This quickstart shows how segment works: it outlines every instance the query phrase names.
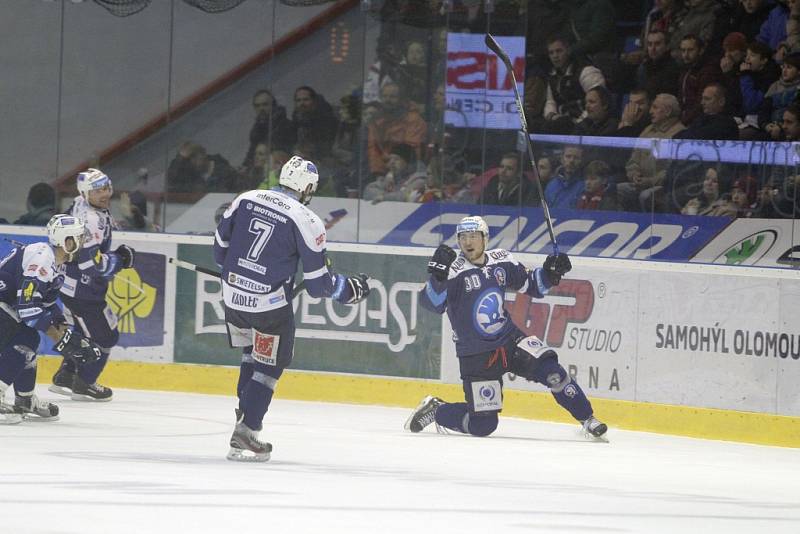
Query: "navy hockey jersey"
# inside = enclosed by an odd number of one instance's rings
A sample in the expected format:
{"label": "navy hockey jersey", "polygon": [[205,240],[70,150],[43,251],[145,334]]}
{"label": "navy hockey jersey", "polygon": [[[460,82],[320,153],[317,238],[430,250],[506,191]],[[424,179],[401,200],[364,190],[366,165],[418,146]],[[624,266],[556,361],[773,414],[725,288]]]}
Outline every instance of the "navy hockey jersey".
{"label": "navy hockey jersey", "polygon": [[325,264],[326,231],[321,219],[308,208],[281,190],[253,190],[240,194],[225,212],[216,230],[214,245],[215,261],[221,268],[224,303],[228,308],[250,312],[268,311],[286,306],[290,303],[298,261],[302,261],[307,290],[313,296],[340,299],[347,290],[345,277],[331,272]]}
{"label": "navy hockey jersey", "polygon": [[118,255],[110,251],[112,236],[112,227],[114,222],[108,210],[94,208],[82,196],[75,198],[74,202],[68,211],[72,215],[79,217],[85,222],[86,234],[82,247],[75,260],[64,264],[64,283],[61,290],[63,295],[80,300],[99,302],[104,302],[110,279],[123,268]]}
{"label": "navy hockey jersey", "polygon": [[40,242],[16,248],[0,261],[0,308],[16,320],[45,332],[50,325],[64,322],[62,311],[55,305],[64,276],[57,273],[54,253],[49,244]]}
{"label": "navy hockey jersey", "polygon": [[494,249],[485,252],[487,261],[482,267],[471,264],[461,252],[450,266],[447,280],[441,283],[432,276],[420,292],[420,301],[422,306],[437,313],[447,312],[453,329],[457,355],[461,357],[492,350],[504,344],[509,337],[519,335],[520,331],[513,323],[504,307],[505,293],[510,290],[541,298],[546,294],[549,288],[543,280],[541,269],[529,270],[506,250]]}

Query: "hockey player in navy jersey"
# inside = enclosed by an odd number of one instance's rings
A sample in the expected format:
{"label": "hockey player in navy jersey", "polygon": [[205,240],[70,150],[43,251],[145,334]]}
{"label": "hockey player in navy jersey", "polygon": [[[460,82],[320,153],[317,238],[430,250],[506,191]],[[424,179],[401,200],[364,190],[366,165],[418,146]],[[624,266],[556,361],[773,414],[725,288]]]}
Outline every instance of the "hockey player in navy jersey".
{"label": "hockey player in navy jersey", "polygon": [[476,436],[489,436],[498,426],[498,415],[502,408],[502,375],[509,372],[548,387],[556,401],[581,423],[583,431],[590,437],[601,439],[608,427],[594,417],[591,405],[581,388],[559,363],[557,353],[534,336],[525,336],[510,319],[504,307],[504,293],[510,289],[540,299],[572,268],[567,254],[546,257],[543,268],[529,270],[504,249],[486,250],[489,235],[488,226],[481,217],[466,217],[457,225],[458,254],[446,245],[440,245],[427,265],[431,277],[420,293],[421,305],[437,313],[447,312],[452,325],[466,402],[449,403],[431,395],[423,399],[405,423],[405,428],[412,432],[419,432],[434,421],[438,427]]}
{"label": "hockey player in navy jersey", "polygon": [[74,360],[66,358],[54,376],[50,391],[70,396],[74,400],[99,401],[111,401],[113,394],[111,388],[100,385],[97,381],[107,362],[111,350],[118,342],[117,316],[106,303],[105,298],[109,283],[116,273],[123,269],[132,267],[134,262],[134,250],[126,245],[121,245],[114,251],[110,250],[114,222],[109,210],[113,187],[110,178],[99,170],[91,168],[77,175],[77,187],[79,194],[67,212],[85,221],[87,236],[77,256],[65,264],[65,277],[60,296],[68,322],[101,347],[103,355],[97,361],[84,365],[76,365]]}
{"label": "hockey player in navy jersey", "polygon": [[[59,267],[77,254],[85,233],[84,223],[78,218],[61,214],[53,216],[47,226],[48,243],[40,242],[15,248],[4,258],[0,259],[0,423],[18,423],[25,417],[35,417],[50,421],[58,419],[59,409],[55,404],[40,399],[33,393],[37,369],[36,357],[40,339],[38,331],[45,332],[55,343],[55,349],[67,358],[88,362],[100,357],[100,349],[68,326],[56,302],[64,276],[57,273]],[[15,392],[14,404],[8,404],[3,401],[7,390],[12,384]]]}
{"label": "hockey player in navy jersey", "polygon": [[237,422],[231,438],[228,459],[239,461],[267,461],[273,446],[257,438],[281,373],[292,361],[295,328],[291,297],[298,260],[302,261],[306,290],[313,297],[328,297],[345,304],[355,304],[366,298],[370,291],[365,274],[349,277],[333,272],[326,263],[326,231],[321,219],[307,207],[318,186],[318,171],[313,163],[295,155],[282,168],[277,189],[271,190],[253,190],[239,195],[225,212],[217,227],[214,245],[215,260],[222,270],[221,276],[226,320],[231,346],[243,348],[237,392],[240,406],[236,409]]}

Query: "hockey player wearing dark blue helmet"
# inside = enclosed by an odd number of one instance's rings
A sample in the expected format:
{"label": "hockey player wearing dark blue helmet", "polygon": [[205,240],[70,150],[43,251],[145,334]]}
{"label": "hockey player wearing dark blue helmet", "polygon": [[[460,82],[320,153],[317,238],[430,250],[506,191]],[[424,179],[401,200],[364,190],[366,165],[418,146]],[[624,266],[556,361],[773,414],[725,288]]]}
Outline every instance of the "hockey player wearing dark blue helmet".
{"label": "hockey player wearing dark blue helmet", "polygon": [[510,373],[544,385],[549,388],[556,401],[580,422],[586,435],[596,439],[602,439],[608,427],[594,417],[591,404],[578,384],[559,363],[557,352],[534,336],[526,336],[512,321],[504,307],[505,294],[509,289],[540,299],[572,268],[566,253],[547,257],[542,268],[529,270],[504,249],[488,249],[489,227],[481,217],[466,217],[457,225],[457,237],[460,253],[443,244],[438,247],[428,264],[429,280],[420,293],[420,302],[424,307],[438,313],[447,313],[453,328],[466,402],[447,402],[432,396],[425,397],[406,421],[405,429],[418,433],[433,422],[439,428],[478,436],[489,436],[498,426],[498,416],[503,406],[503,374]]}

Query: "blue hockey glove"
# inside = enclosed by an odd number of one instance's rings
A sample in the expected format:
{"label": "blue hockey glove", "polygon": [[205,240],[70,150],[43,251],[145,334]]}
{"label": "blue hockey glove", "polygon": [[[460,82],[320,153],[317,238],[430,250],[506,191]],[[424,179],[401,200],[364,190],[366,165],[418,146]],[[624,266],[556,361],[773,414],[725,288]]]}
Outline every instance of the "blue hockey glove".
{"label": "blue hockey glove", "polygon": [[102,353],[99,347],[93,342],[82,335],[70,329],[66,329],[60,340],[54,345],[54,349],[65,357],[74,360],[78,363],[83,364],[91,363],[97,360],[101,357]]}
{"label": "blue hockey glove", "polygon": [[544,262],[542,274],[545,282],[550,286],[556,286],[560,283],[562,276],[570,271],[572,267],[568,256],[563,253],[559,253],[557,256],[549,255]]}
{"label": "blue hockey glove", "polygon": [[119,257],[123,269],[127,268],[131,268],[134,264],[135,253],[134,249],[124,244],[122,244],[114,251]]}
{"label": "blue hockey glove", "polygon": [[450,247],[442,243],[436,250],[428,263],[427,271],[439,281],[444,283],[447,279],[450,266],[457,256],[457,253]]}

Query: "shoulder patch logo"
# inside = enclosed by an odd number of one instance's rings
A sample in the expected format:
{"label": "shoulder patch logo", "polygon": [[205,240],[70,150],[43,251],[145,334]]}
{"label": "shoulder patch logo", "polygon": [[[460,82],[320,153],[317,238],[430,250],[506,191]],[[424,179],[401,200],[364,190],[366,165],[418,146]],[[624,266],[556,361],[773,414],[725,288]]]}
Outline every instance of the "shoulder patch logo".
{"label": "shoulder patch logo", "polygon": [[501,267],[494,268],[494,276],[497,282],[501,287],[505,287],[507,278],[505,269]]}

